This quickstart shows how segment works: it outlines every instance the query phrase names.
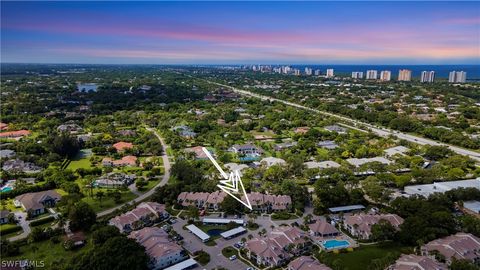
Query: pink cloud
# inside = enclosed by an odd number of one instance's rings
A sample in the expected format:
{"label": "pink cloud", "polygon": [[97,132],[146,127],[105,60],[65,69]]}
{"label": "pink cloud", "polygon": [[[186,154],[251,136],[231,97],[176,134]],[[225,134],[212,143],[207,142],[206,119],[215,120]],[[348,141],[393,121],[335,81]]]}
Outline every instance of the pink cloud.
{"label": "pink cloud", "polygon": [[469,18],[457,18],[442,20],[441,22],[445,24],[462,25],[480,25],[480,17],[473,17]]}

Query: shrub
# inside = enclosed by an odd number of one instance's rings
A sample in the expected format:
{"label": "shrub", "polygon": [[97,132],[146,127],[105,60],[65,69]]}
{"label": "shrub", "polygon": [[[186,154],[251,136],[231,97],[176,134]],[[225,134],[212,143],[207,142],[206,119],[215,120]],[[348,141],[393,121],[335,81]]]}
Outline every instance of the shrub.
{"label": "shrub", "polygon": [[294,218],[295,217],[291,214],[287,212],[280,212],[276,213],[273,213],[271,216],[272,219],[277,220],[286,220]]}
{"label": "shrub", "polygon": [[210,260],[210,256],[209,254],[202,250],[196,252],[193,254],[197,256],[195,258],[200,264],[204,265],[208,264]]}
{"label": "shrub", "polygon": [[49,217],[36,220],[35,220],[31,222],[30,221],[30,226],[33,227],[45,224],[50,222],[54,220],[55,218],[53,216],[49,216]]}

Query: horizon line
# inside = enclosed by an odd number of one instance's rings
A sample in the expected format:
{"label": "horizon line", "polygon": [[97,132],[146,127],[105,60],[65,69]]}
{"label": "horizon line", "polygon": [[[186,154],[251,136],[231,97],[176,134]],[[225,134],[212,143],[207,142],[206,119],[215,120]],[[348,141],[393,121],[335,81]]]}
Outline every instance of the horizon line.
{"label": "horizon line", "polygon": [[203,65],[210,66],[248,66],[259,65],[282,66],[324,66],[328,65],[337,66],[367,66],[365,65],[377,66],[381,65],[388,66],[452,66],[456,65],[469,66],[476,66],[480,64],[464,63],[447,63],[441,64],[437,63],[413,64],[393,64],[389,63],[381,64],[366,63],[362,64],[354,63],[350,64],[346,63],[339,64],[331,63],[318,64],[306,63],[285,63],[281,64],[277,63],[261,63],[261,62],[253,64],[254,63],[226,63],[222,64],[218,63],[180,63],[176,64],[172,63],[167,63],[163,64],[159,63],[86,63],[64,62],[50,62],[52,63],[44,62],[0,62],[1,65],[8,64],[15,64],[58,65],[132,65],[155,66],[199,66]]}

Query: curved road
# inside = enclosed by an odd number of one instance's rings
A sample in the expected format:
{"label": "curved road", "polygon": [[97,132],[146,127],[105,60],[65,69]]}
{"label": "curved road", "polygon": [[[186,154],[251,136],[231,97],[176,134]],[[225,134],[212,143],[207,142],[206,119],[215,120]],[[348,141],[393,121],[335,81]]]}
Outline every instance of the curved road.
{"label": "curved road", "polygon": [[347,117],[311,108],[298,104],[275,98],[254,93],[227,85],[207,80],[204,81],[231,89],[233,91],[242,95],[249,96],[265,100],[279,102],[287,105],[306,110],[321,114],[342,120],[353,125],[343,124],[344,126],[355,129],[359,129],[358,125],[366,127],[376,134],[382,137],[387,137],[391,135],[404,140],[423,145],[438,145],[447,146],[449,149],[458,154],[467,156],[479,163],[480,163],[480,153],[455,146],[449,145],[432,140],[386,128],[377,127],[371,124],[348,118]]}
{"label": "curved road", "polygon": [[171,166],[167,152],[167,146],[159,134],[153,128],[147,127],[146,129],[151,132],[153,132],[160,142],[163,148],[163,154],[162,156],[164,168],[164,174],[162,180],[158,184],[148,191],[139,196],[132,200],[124,203],[113,208],[108,209],[97,213],[97,217],[101,217],[109,214],[120,208],[126,204],[139,202],[147,198],[153,194],[158,187],[163,186],[167,184],[170,176],[170,170]]}

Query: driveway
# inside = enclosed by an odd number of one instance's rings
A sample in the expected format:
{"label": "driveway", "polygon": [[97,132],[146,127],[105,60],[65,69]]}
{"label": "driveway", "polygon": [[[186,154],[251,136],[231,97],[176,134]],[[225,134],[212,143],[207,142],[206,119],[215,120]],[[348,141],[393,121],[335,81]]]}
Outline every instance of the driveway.
{"label": "driveway", "polygon": [[164,174],[162,180],[158,184],[148,191],[144,193],[132,200],[124,203],[115,207],[105,210],[101,212],[97,213],[97,217],[101,217],[109,214],[122,207],[127,204],[136,203],[144,200],[154,194],[156,188],[163,186],[167,184],[170,176],[170,171],[171,165],[167,154],[167,150],[168,146],[166,145],[164,141],[154,128],[147,127],[146,129],[154,134],[158,139],[162,146],[163,150],[163,155],[162,155],[164,170]]}
{"label": "driveway", "polygon": [[23,231],[21,234],[14,236],[9,238],[9,241],[13,241],[20,240],[26,238],[27,238],[31,231],[31,229],[29,225],[30,222],[26,220],[27,216],[27,213],[18,211],[19,212],[14,212],[15,217],[18,222],[18,224],[22,227]]}

